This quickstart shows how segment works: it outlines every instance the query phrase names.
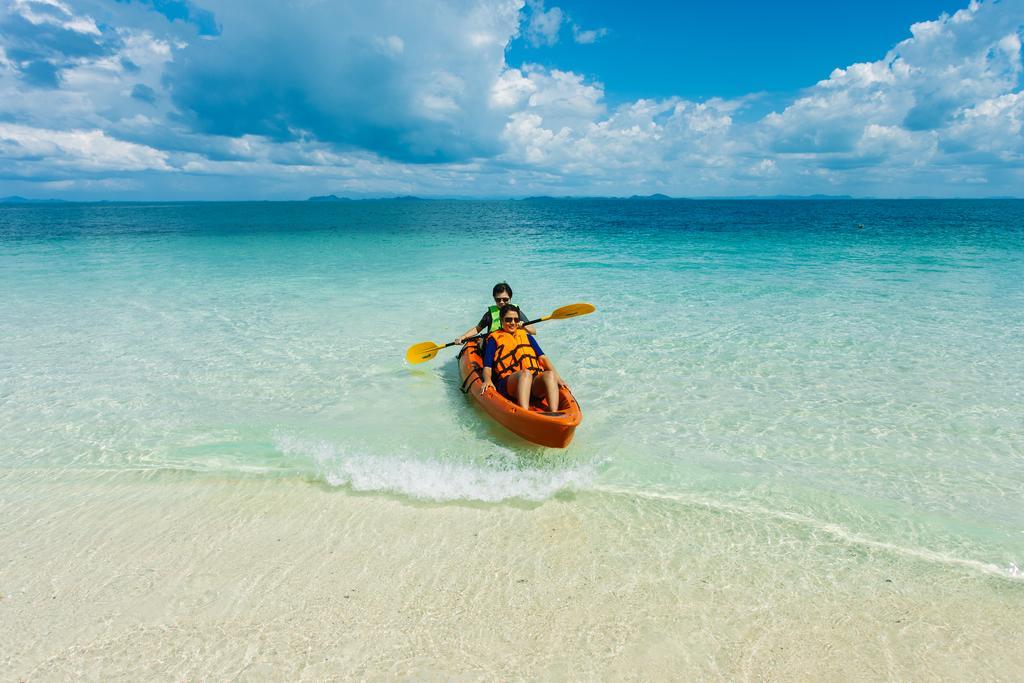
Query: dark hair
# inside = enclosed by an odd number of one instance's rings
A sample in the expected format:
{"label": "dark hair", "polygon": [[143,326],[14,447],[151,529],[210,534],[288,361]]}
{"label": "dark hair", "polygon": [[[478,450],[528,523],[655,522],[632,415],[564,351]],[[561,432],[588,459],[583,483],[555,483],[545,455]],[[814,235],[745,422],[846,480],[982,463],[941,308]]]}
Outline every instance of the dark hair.
{"label": "dark hair", "polygon": [[508,312],[515,311],[520,318],[520,323],[527,322],[522,319],[522,314],[518,306],[514,304],[508,303],[501,307],[499,314],[499,319],[504,323],[504,317]]}
{"label": "dark hair", "polygon": [[510,286],[505,282],[498,282],[492,289],[492,297],[496,297],[499,293],[503,292],[507,292],[510,299],[513,295],[513,292]]}

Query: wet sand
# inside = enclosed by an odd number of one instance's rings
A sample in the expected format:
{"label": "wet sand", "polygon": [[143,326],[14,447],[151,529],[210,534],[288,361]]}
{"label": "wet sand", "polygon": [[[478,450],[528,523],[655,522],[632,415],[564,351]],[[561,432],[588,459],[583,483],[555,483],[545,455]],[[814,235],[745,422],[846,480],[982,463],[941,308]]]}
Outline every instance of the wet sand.
{"label": "wet sand", "polygon": [[362,495],[296,479],[217,479],[182,473],[8,471],[0,479],[0,680],[362,679],[455,678],[470,680],[549,679],[1019,680],[1024,674],[1019,616],[1024,612],[1024,582],[844,541],[797,524],[671,501],[607,493],[565,494],[540,504],[425,504],[383,495]]}

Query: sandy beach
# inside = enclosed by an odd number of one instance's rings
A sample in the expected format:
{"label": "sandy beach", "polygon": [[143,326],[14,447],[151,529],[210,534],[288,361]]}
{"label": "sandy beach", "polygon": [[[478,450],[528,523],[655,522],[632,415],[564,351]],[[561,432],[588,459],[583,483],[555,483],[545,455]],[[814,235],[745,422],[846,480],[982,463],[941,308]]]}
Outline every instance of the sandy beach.
{"label": "sandy beach", "polygon": [[541,504],[424,504],[386,496],[357,494],[298,480],[232,480],[173,473],[67,473],[55,482],[42,473],[8,472],[0,505],[0,677],[6,680],[389,679],[780,679],[799,680],[960,679],[1013,680],[1024,670],[1019,634],[1024,582],[839,541],[818,531],[675,501],[639,498],[625,503],[614,494],[565,495]]}

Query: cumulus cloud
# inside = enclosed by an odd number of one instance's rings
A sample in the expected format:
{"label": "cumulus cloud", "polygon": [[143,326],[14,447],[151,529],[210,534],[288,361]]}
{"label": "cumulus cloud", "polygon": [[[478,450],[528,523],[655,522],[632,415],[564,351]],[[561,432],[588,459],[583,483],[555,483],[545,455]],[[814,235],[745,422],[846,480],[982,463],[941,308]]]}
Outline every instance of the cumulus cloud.
{"label": "cumulus cloud", "polygon": [[[1021,74],[1021,45],[1019,36],[1024,18],[1020,1],[1008,0],[1002,3],[974,3],[950,16],[912,25],[910,38],[899,43],[881,60],[838,68],[779,113],[769,114],[758,128],[762,141],[770,150],[783,155],[805,155],[805,165],[817,164],[826,169],[895,168],[920,172],[929,159],[944,165],[979,162],[978,149],[996,148],[1011,156],[1019,156],[1020,136],[1014,116]],[[974,129],[984,130],[984,135],[973,133]]]}
{"label": "cumulus cloud", "polygon": [[536,47],[556,44],[565,18],[565,13],[558,7],[552,7],[545,11],[544,0],[528,0],[527,5],[529,16],[525,33],[527,39]]}
{"label": "cumulus cloud", "polygon": [[31,86],[55,89],[59,85],[62,71],[83,60],[94,59],[114,53],[120,45],[120,38],[113,29],[101,30],[90,16],[77,14],[67,5],[57,0],[14,0],[0,10],[0,33],[3,37],[7,65],[20,75],[23,81]]}
{"label": "cumulus cloud", "polygon": [[[794,99],[787,107],[753,122],[737,123],[732,115],[746,105],[745,100],[693,102],[672,98],[623,106],[603,117],[596,105],[577,122],[566,122],[562,114],[543,105],[581,97],[566,85],[588,86],[570,74],[525,72],[507,80],[507,93],[517,93],[521,111],[512,114],[503,134],[507,149],[503,158],[543,169],[558,176],[589,177],[601,182],[627,178],[624,169],[643,167],[648,181],[691,193],[764,191],[817,192],[843,186],[884,193],[895,187],[918,192],[985,176],[987,164],[1000,177],[1022,160],[1021,113],[1021,33],[1024,17],[1020,0],[1007,0],[1001,3],[974,3],[955,14],[913,25],[910,36],[878,61],[841,67]],[[600,84],[591,84],[599,93],[582,99],[593,104],[601,101]]]}
{"label": "cumulus cloud", "polygon": [[[437,3],[431,1],[395,0],[367,5],[344,3],[280,3],[275,0],[223,0],[216,7],[216,17],[230,28],[214,39],[194,42],[177,52],[166,73],[172,97],[191,127],[203,133],[232,136],[254,134],[281,141],[312,137],[344,146],[369,150],[386,157],[408,162],[453,161],[497,153],[495,142],[503,121],[488,106],[492,85],[504,66],[504,46],[517,30],[520,1],[484,3],[467,0]],[[255,13],[263,18],[257,23],[249,19]]]}
{"label": "cumulus cloud", "polygon": [[241,176],[246,196],[302,196],[327,193],[503,194],[513,187],[516,193],[626,194],[657,191],[679,195],[841,192],[924,194],[945,187],[952,193],[1016,193],[1024,180],[1024,95],[1021,90],[1024,0],[975,3],[958,12],[912,26],[909,37],[876,61],[841,66],[770,114],[754,117],[748,97],[694,101],[670,96],[611,105],[599,80],[553,66],[506,63],[505,48],[516,37],[550,46],[569,25],[577,43],[594,42],[606,29],[583,30],[563,11],[537,0],[392,0],[368,6],[318,2],[280,3],[269,0],[76,0],[13,0],[0,10],[0,176],[11,182],[51,183],[45,187],[163,192],[171,196],[239,196]]}
{"label": "cumulus cloud", "polygon": [[[782,131],[779,142],[793,149],[817,150],[809,137],[804,145],[784,131],[797,129],[823,128],[842,141],[836,147],[847,147],[858,132],[870,124],[897,125],[913,132],[943,129],[967,108],[991,98],[1000,96],[1017,87],[1021,71],[1021,45],[1017,34],[1021,27],[1021,16],[1006,6],[974,4],[950,17],[914,25],[911,29],[913,36],[899,44],[881,60],[836,70],[780,114],[772,117],[768,123]],[[1010,6],[1020,3],[1006,2]]]}
{"label": "cumulus cloud", "polygon": [[568,13],[558,6],[545,9],[544,0],[527,0],[524,8],[525,22],[524,38],[534,47],[551,46],[558,43],[563,26],[571,26],[574,42],[578,44],[592,44],[609,34],[608,28],[585,29],[571,19]]}
{"label": "cumulus cloud", "polygon": [[170,170],[167,160],[168,155],[163,151],[114,139],[99,130],[74,130],[70,131],[50,130],[0,122],[0,157],[9,170],[23,169],[31,174],[36,159],[43,157],[47,159],[49,169],[59,169],[73,173],[86,172],[160,170],[165,171]]}
{"label": "cumulus cloud", "polygon": [[507,146],[503,160],[560,177],[569,176],[602,194],[622,194],[645,189],[652,191],[670,190],[678,194],[705,194],[727,176],[741,147],[733,140],[733,114],[738,104],[720,100],[698,103],[673,98],[666,100],[643,100],[617,108],[606,117],[584,125],[564,126],[556,123],[563,114],[559,111],[550,112],[542,104],[546,98],[537,97],[538,106],[512,116],[504,134]]}
{"label": "cumulus cloud", "polygon": [[931,192],[947,183],[977,182],[989,172],[1006,182],[1006,170],[1022,166],[1021,32],[1024,16],[1020,0],[999,3],[974,3],[955,14],[913,25],[910,36],[878,61],[842,67],[795,98],[788,106],[754,121],[737,122],[734,115],[746,106],[747,100],[692,102],[674,98],[658,101],[638,101],[605,113],[602,87],[566,72],[526,67],[501,79],[500,100],[514,109],[503,132],[504,161],[539,170],[556,177],[585,178],[590,187],[612,186],[617,182],[672,188],[679,193],[826,192],[842,187],[888,194],[895,186],[909,192]]}
{"label": "cumulus cloud", "polygon": [[985,100],[958,113],[938,143],[942,151],[952,157],[967,161],[997,164],[1011,164],[1019,166],[1024,164],[1024,94],[1019,91]]}

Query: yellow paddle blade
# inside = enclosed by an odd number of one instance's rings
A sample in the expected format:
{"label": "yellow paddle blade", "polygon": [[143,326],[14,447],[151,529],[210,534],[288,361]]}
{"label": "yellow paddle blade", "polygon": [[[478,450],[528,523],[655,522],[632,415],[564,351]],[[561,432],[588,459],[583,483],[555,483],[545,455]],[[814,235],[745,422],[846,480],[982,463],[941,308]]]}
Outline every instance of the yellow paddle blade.
{"label": "yellow paddle blade", "polygon": [[542,320],[555,319],[564,319],[588,314],[595,311],[596,307],[588,303],[578,303],[561,307],[552,312],[549,316],[547,316]]}
{"label": "yellow paddle blade", "polygon": [[413,344],[407,351],[405,358],[409,364],[416,364],[424,362],[436,356],[437,352],[443,348],[430,341]]}

